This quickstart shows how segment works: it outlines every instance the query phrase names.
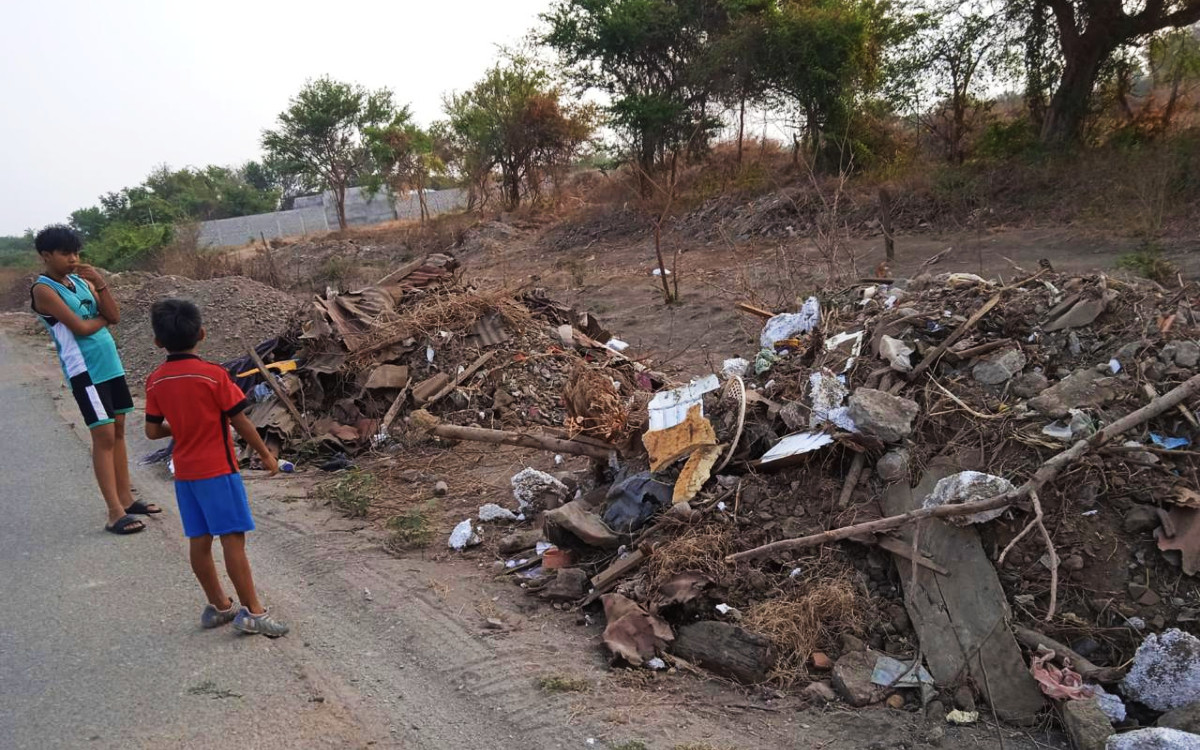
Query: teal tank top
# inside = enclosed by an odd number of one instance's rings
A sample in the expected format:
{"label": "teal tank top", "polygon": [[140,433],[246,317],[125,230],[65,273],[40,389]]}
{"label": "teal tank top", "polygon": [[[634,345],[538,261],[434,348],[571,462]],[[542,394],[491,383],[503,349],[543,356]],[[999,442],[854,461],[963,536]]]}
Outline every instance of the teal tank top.
{"label": "teal tank top", "polygon": [[[65,325],[51,316],[41,314],[35,308],[38,318],[53,338],[67,384],[77,384],[86,375],[89,383],[100,383],[125,375],[118,353],[115,342],[107,327],[87,336],[77,336]],[[43,284],[53,289],[68,307],[84,321],[99,317],[98,303],[86,282],[77,275],[67,276],[74,288],[70,288],[42,274],[33,284]]]}

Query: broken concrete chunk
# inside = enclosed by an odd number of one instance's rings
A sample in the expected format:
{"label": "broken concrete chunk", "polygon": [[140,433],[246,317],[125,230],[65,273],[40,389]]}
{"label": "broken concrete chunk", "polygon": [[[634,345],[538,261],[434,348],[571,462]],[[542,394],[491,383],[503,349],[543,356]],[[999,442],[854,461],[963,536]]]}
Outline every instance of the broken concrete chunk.
{"label": "broken concrete chunk", "polygon": [[1105,750],[1107,740],[1114,732],[1109,718],[1101,709],[1095,699],[1066,700],[1062,707],[1063,720],[1075,750]]}
{"label": "broken concrete chunk", "polygon": [[1094,322],[1106,309],[1109,301],[1108,293],[1100,297],[1092,299],[1079,300],[1066,311],[1054,319],[1044,327],[1045,331],[1050,332],[1072,328],[1078,328],[1087,326]]}
{"label": "broken concrete chunk", "polygon": [[568,497],[569,491],[565,484],[547,473],[531,468],[526,468],[512,477],[513,495],[522,511],[531,508],[540,509],[557,507]]}
{"label": "broken concrete chunk", "polygon": [[1027,362],[1026,357],[1022,351],[1014,348],[1005,350],[980,360],[973,368],[972,373],[975,380],[986,385],[998,385],[1006,382],[1021,372]]}
{"label": "broken concrete chunk", "polygon": [[775,662],[775,653],[770,641],[766,638],[729,623],[714,621],[701,621],[681,627],[672,651],[684,659],[697,664],[719,675],[731,678],[747,684],[755,684],[765,681]]}
{"label": "broken concrete chunk", "polygon": [[620,540],[617,534],[607,527],[599,516],[586,510],[582,501],[572,501],[560,507],[546,512],[543,517],[543,531],[548,540],[559,546],[566,547],[576,547],[580,544],[608,549],[615,549],[620,546]]}
{"label": "broken concrete chunk", "polygon": [[832,670],[832,685],[844,701],[855,707],[864,707],[883,701],[888,693],[888,689],[872,684],[872,677],[879,654],[869,651],[847,653],[837,660]]}
{"label": "broken concrete chunk", "polygon": [[1059,419],[1067,417],[1072,409],[1099,406],[1112,400],[1116,395],[1116,379],[1105,375],[1093,368],[1085,368],[1077,371],[1029,401],[1030,408],[1045,415]]}
{"label": "broken concrete chunk", "polygon": [[451,533],[449,540],[449,547],[456,550],[462,550],[469,546],[474,546],[480,544],[481,540],[474,532],[472,528],[471,521],[467,519],[458,524]]}
{"label": "broken concrete chunk", "polygon": [[1105,750],[1200,750],[1200,735],[1188,733],[1173,729],[1153,727],[1111,736],[1105,746]]}
{"label": "broken concrete chunk", "polygon": [[497,504],[492,503],[488,503],[479,508],[478,516],[479,520],[484,522],[499,521],[517,521],[517,516],[513,512]]}
{"label": "broken concrete chunk", "polygon": [[[988,499],[1015,489],[1011,482],[1001,477],[974,471],[964,471],[952,475],[938,481],[933,491],[924,501],[923,507],[930,508],[950,504],[963,504]],[[947,518],[946,521],[958,525],[965,525],[990,521],[1003,514],[1007,508],[1003,507],[962,517]]]}
{"label": "broken concrete chunk", "polygon": [[912,422],[919,410],[918,404],[908,399],[894,396],[886,392],[867,388],[859,388],[849,398],[849,416],[860,431],[868,435],[872,435],[887,443],[900,442],[912,432]]}
{"label": "broken concrete chunk", "polygon": [[1157,711],[1170,711],[1200,700],[1200,639],[1176,629],[1171,629],[1161,634],[1149,634],[1137,650],[1132,667],[1120,686],[1124,695]]}
{"label": "broken concrete chunk", "polygon": [[1191,369],[1196,367],[1200,362],[1200,345],[1194,342],[1188,341],[1182,341],[1176,343],[1176,349],[1174,357],[1174,363],[1179,367]]}
{"label": "broken concrete chunk", "polygon": [[821,681],[811,683],[802,690],[802,695],[809,700],[820,703],[832,703],[837,699],[837,695],[829,682],[825,681]]}

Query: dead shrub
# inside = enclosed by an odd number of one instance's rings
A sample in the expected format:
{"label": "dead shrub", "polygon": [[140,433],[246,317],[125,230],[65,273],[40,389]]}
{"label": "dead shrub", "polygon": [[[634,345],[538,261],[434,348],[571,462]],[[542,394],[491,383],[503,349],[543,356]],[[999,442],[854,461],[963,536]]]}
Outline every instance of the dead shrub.
{"label": "dead shrub", "polygon": [[724,557],[736,551],[731,529],[716,525],[689,527],[685,532],[657,548],[648,563],[646,583],[650,591],[654,591],[671,578],[683,572],[695,571],[703,574],[713,581],[719,583],[730,575],[729,566],[724,563]]}

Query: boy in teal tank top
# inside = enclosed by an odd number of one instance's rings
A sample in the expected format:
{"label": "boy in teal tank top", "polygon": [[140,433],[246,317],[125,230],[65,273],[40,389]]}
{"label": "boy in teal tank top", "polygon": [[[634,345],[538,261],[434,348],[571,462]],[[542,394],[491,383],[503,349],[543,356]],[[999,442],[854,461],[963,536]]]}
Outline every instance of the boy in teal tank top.
{"label": "boy in teal tank top", "polygon": [[133,410],[133,401],[125,379],[125,373],[108,326],[119,322],[119,308],[103,276],[92,266],[80,263],[81,240],[74,231],[64,226],[50,226],[35,237],[35,246],[45,270],[34,282],[30,291],[32,308],[54,341],[66,383],[70,386],[91,435],[94,473],[107,508],[106,530],[118,534],[129,534],[144,530],[146,525],[134,515],[151,515],[162,511],[158,506],[135,500],[132,496],[124,431],[126,415]]}

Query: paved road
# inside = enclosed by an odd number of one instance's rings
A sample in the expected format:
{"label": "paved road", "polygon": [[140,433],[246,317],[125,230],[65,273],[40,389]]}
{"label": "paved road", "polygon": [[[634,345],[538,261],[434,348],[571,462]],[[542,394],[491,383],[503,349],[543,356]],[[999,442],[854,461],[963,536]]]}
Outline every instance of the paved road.
{"label": "paved road", "polygon": [[[192,577],[168,484],[143,473],[134,476],[142,498],[171,509],[144,533],[122,538],[102,532],[103,508],[91,478],[89,454],[79,435],[60,417],[41,369],[0,333],[0,400],[5,413],[0,433],[0,733],[0,748],[163,748],[260,747],[551,748],[584,746],[582,730],[565,727],[566,717],[513,680],[525,655],[502,655],[428,601],[397,583],[403,562],[347,547],[346,534],[317,534],[268,503],[259,505],[259,532],[252,537],[250,553],[267,600],[295,631],[281,640],[241,636],[226,628],[205,632],[197,626],[202,597]],[[148,447],[134,440],[135,455]]]}

